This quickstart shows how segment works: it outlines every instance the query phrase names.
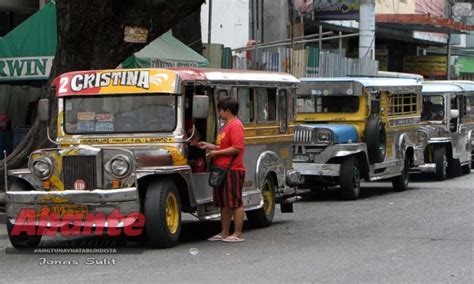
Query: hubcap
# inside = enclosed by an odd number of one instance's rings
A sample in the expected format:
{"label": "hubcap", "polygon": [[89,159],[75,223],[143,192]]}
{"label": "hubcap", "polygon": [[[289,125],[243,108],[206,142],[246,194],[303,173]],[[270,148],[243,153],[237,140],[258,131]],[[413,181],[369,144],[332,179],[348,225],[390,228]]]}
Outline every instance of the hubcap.
{"label": "hubcap", "polygon": [[166,220],[168,229],[171,234],[175,234],[177,232],[179,221],[179,213],[178,202],[176,197],[173,193],[169,192],[167,196],[166,201]]}
{"label": "hubcap", "polygon": [[265,214],[267,215],[271,214],[273,207],[273,194],[271,184],[267,181],[266,181],[263,188],[263,192],[262,192],[264,204],[263,206]]}

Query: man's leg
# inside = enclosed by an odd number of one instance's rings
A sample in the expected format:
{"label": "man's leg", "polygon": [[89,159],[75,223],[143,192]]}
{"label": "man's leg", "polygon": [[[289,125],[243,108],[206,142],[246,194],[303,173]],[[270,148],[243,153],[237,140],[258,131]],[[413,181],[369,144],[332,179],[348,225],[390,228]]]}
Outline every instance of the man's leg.
{"label": "man's leg", "polygon": [[243,237],[242,236],[242,232],[244,219],[244,209],[242,205],[241,207],[234,209],[233,208],[234,226],[234,230],[235,228],[233,235],[239,238]]}
{"label": "man's leg", "polygon": [[231,221],[232,217],[232,213],[233,213],[231,208],[224,207],[220,209],[221,215],[221,233],[218,235],[220,235],[225,238],[225,237],[229,236],[230,226]]}

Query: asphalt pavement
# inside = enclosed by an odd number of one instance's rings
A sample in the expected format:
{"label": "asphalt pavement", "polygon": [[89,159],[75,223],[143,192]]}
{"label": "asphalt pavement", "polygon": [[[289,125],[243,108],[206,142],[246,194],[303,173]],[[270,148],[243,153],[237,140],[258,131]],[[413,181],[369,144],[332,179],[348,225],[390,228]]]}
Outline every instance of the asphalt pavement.
{"label": "asphalt pavement", "polygon": [[[121,253],[106,255],[19,254],[4,250],[10,246],[4,225],[0,225],[0,264],[3,282],[78,282],[91,281],[144,282],[252,282],[273,283],[277,282],[350,283],[473,283],[474,229],[473,207],[474,195],[474,174],[440,182],[435,182],[421,177],[410,183],[410,189],[404,192],[393,192],[390,183],[363,184],[360,200],[354,201],[340,201],[335,191],[330,190],[317,194],[309,192],[303,193],[303,200],[295,205],[295,214],[284,214],[277,212],[273,224],[268,228],[254,229],[245,224],[244,243],[207,242],[206,238],[218,232],[219,222],[195,222],[188,216],[183,228],[180,244],[174,248],[163,250],[155,250],[130,243],[119,243],[118,247],[136,248],[135,254]],[[48,238],[41,243],[40,247],[71,245],[69,240]],[[81,239],[77,241],[77,247],[83,244]]]}

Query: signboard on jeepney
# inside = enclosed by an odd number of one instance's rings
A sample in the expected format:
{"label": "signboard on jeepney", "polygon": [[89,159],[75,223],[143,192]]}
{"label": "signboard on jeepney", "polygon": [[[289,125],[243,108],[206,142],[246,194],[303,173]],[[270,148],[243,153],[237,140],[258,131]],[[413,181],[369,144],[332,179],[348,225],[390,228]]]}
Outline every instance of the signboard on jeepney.
{"label": "signboard on jeepney", "polygon": [[318,20],[359,20],[360,4],[360,0],[314,0],[313,3],[314,6],[313,11],[314,18]]}
{"label": "signboard on jeepney", "polygon": [[446,72],[447,56],[404,56],[403,72],[419,74],[427,77],[434,76],[446,76]]}
{"label": "signboard on jeepney", "polygon": [[0,58],[0,81],[27,80],[45,80],[49,77],[54,57],[52,56],[45,56],[43,57],[14,57]]}
{"label": "signboard on jeepney", "polygon": [[61,75],[55,81],[58,96],[83,95],[112,94],[156,93],[178,93],[178,77],[174,71],[162,69],[114,69],[112,70],[104,70],[84,71],[72,72]]}

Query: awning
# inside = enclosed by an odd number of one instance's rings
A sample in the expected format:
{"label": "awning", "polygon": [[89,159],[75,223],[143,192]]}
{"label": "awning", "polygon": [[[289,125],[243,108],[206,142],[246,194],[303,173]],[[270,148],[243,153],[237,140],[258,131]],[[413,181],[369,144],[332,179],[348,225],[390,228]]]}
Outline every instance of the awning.
{"label": "awning", "polygon": [[378,14],[376,17],[376,22],[377,26],[382,26],[395,29],[401,29],[413,31],[419,31],[439,33],[450,33],[457,34],[466,33],[469,31],[474,31],[474,26],[470,25],[466,25],[463,23],[438,17],[431,16],[428,14]]}
{"label": "awning", "polygon": [[29,80],[43,80],[48,78],[57,46],[56,15],[56,9],[54,3],[48,3],[45,7],[34,14],[2,38],[0,40],[0,81]]}
{"label": "awning", "polygon": [[[49,76],[57,46],[56,8],[54,2],[50,2],[13,30],[2,38],[0,38],[0,82],[6,82],[24,80],[47,80]],[[122,65],[124,68],[133,67],[160,67],[183,66],[194,66],[199,67],[208,66],[208,60],[172,36],[171,32],[169,32],[156,39],[144,48],[127,59]]]}
{"label": "awning", "polygon": [[130,57],[121,65],[125,68],[140,68],[157,67],[161,68],[170,67],[184,67],[188,66],[193,67],[205,67],[209,66],[209,61],[204,57],[190,48],[180,41],[172,36],[171,32],[167,32],[160,37],[149,44],[141,50]]}

